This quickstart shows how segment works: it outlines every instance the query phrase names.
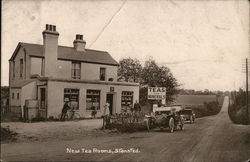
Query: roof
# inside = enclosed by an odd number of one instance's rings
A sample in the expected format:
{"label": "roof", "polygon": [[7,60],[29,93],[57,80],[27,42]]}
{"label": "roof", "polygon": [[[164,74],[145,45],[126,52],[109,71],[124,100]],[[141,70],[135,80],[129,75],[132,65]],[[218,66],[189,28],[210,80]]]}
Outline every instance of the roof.
{"label": "roof", "polygon": [[28,79],[30,80],[15,80],[14,84],[13,82],[11,87],[14,88],[20,88],[36,80],[32,79]]}
{"label": "roof", "polygon": [[[104,64],[111,65],[119,66],[119,63],[115,60],[112,57],[109,53],[105,51],[101,51],[89,49],[85,49],[85,52],[75,50],[74,47],[58,46],[58,59],[65,60],[78,61],[90,63]],[[14,59],[16,55],[20,48],[20,47],[24,47],[25,50],[27,54],[28,55],[36,57],[44,57],[43,54],[43,45],[37,44],[26,43],[20,42],[17,47],[15,51],[10,59],[10,61]]]}

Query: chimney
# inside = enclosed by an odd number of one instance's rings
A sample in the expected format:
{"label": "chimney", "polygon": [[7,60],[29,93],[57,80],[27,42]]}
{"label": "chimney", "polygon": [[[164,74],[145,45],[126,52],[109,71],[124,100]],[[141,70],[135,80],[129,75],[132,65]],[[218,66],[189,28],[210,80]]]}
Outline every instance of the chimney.
{"label": "chimney", "polygon": [[87,41],[83,40],[83,35],[77,34],[76,33],[76,37],[73,43],[74,47],[76,51],[83,51],[84,53],[85,49],[86,42]]}
{"label": "chimney", "polygon": [[58,55],[58,40],[59,34],[56,30],[56,26],[54,25],[46,24],[46,27],[44,31],[42,32],[43,36],[43,54],[45,58],[44,61],[43,67],[43,71],[42,75],[46,77],[51,77],[56,76],[56,67]]}

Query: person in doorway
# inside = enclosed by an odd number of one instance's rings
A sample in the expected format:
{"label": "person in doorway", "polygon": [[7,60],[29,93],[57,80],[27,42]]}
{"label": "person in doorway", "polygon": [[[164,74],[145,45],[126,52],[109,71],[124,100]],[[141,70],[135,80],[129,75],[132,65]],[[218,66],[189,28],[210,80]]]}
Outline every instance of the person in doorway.
{"label": "person in doorway", "polygon": [[110,113],[109,108],[109,103],[107,103],[104,105],[103,116],[103,128],[104,130],[106,126],[109,122],[109,117]]}
{"label": "person in doorway", "polygon": [[70,106],[68,104],[68,100],[66,100],[63,107],[62,111],[61,120],[63,120],[64,121],[67,114],[67,112],[70,108]]}

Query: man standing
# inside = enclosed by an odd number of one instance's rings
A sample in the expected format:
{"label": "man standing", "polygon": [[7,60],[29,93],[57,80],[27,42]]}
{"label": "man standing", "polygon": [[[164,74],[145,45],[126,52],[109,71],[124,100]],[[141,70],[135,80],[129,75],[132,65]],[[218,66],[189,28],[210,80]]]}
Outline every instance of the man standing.
{"label": "man standing", "polygon": [[134,105],[135,117],[135,121],[138,122],[139,120],[139,114],[141,110],[141,107],[137,100],[136,100]]}
{"label": "man standing", "polygon": [[136,112],[140,112],[141,111],[141,107],[137,100],[136,99],[134,106],[134,111]]}
{"label": "man standing", "polygon": [[110,115],[109,107],[109,103],[107,103],[104,105],[103,116],[103,129],[105,129],[105,127],[107,124],[108,122],[109,124],[109,113]]}
{"label": "man standing", "polygon": [[64,121],[67,114],[67,112],[70,108],[69,104],[68,106],[68,101],[66,100],[62,110],[61,120],[63,120]]}

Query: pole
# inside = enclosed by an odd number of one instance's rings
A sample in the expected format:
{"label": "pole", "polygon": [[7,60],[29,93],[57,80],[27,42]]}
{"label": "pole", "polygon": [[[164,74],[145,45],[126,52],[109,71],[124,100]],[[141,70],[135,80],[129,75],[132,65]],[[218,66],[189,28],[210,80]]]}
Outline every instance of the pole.
{"label": "pole", "polygon": [[248,123],[250,122],[249,119],[249,111],[248,107],[249,109],[248,100],[248,60],[246,57],[246,106],[247,110],[246,111],[247,115],[247,119]]}

